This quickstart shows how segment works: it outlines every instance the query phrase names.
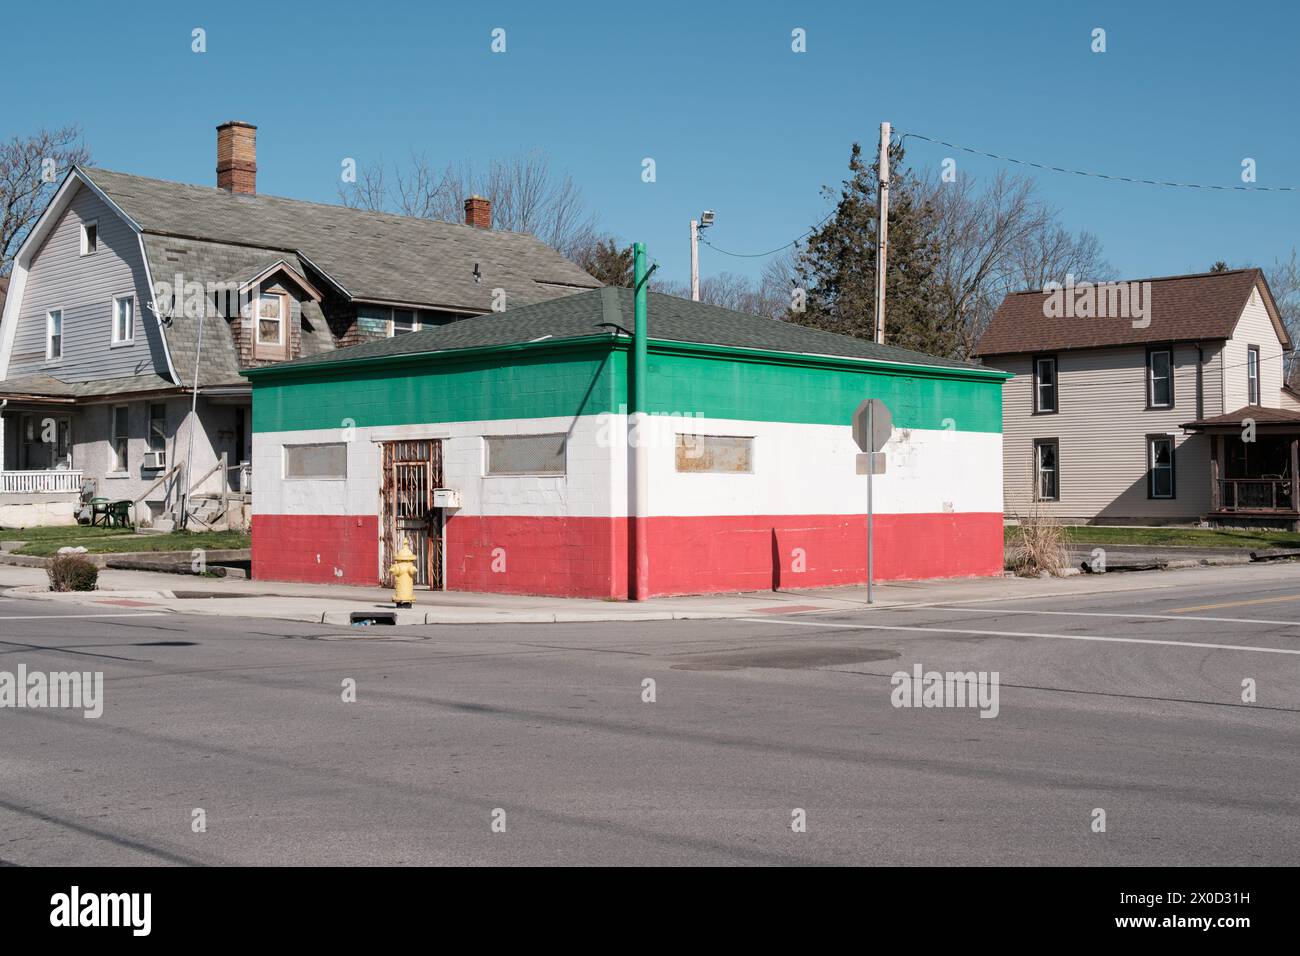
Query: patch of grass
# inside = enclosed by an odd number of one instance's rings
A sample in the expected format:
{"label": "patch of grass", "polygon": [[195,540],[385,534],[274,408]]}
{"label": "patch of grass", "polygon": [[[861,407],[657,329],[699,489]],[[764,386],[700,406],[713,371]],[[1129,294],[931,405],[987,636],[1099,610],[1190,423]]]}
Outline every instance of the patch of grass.
{"label": "patch of grass", "polygon": [[[1066,544],[1157,546],[1240,549],[1300,548],[1300,533],[1269,529],[1248,530],[1186,528],[1155,528],[1100,526],[1068,526],[1063,529]],[[1009,544],[1019,539],[1016,528],[1009,526],[1004,529],[1004,540]]]}
{"label": "patch of grass", "polygon": [[[91,553],[187,551],[197,548],[209,550],[246,549],[250,547],[250,536],[241,532],[216,531],[212,532],[178,532],[150,535],[122,534],[84,537],[46,538],[42,540],[31,540],[16,552],[23,555],[47,556],[57,553],[61,546],[83,546]],[[17,534],[14,539],[22,539]]]}
{"label": "patch of grass", "polygon": [[52,540],[60,540],[66,543],[75,540],[79,544],[89,539],[133,534],[130,529],[110,528],[99,526],[77,525],[62,527],[37,527],[25,529],[0,528],[0,539],[33,542]]}

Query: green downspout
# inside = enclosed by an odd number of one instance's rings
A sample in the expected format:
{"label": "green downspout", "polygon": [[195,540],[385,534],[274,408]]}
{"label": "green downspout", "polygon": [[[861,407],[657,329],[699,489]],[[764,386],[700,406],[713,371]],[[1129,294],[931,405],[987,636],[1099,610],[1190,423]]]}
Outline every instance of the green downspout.
{"label": "green downspout", "polygon": [[631,531],[634,537],[634,599],[641,601],[649,598],[648,500],[648,449],[644,447],[648,442],[639,439],[647,407],[646,392],[648,375],[647,342],[648,337],[646,256],[644,243],[636,242],[634,246],[634,326],[633,349],[633,384],[629,422],[629,437],[634,440],[633,455],[634,513]]}

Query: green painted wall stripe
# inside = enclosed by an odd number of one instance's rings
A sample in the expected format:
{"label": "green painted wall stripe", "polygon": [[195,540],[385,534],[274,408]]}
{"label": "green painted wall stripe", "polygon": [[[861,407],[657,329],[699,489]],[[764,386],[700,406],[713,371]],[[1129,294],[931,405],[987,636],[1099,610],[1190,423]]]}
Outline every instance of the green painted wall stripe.
{"label": "green painted wall stripe", "polygon": [[815,424],[848,424],[853,412],[864,398],[881,398],[891,410],[895,427],[976,432],[1002,432],[1002,377],[977,378],[906,370],[888,371],[878,365],[869,369],[809,366],[758,361],[741,361],[682,354],[650,353],[649,411],[656,412],[702,413],[705,417]]}
{"label": "green painted wall stripe", "polygon": [[[605,340],[565,350],[519,351],[489,356],[429,355],[331,370],[326,365],[288,375],[260,374],[254,377],[254,430],[262,432],[338,427],[348,418],[361,427],[404,424],[592,415],[625,410],[628,403],[628,342]],[[650,350],[647,411],[729,419],[843,425],[863,398],[879,397],[891,408],[896,427],[1000,433],[1002,373],[864,364],[838,359],[821,360],[666,344]]]}
{"label": "green painted wall stripe", "polygon": [[278,380],[253,379],[253,429],[262,432],[341,427],[346,418],[359,427],[408,424],[600,414],[614,408],[614,378],[608,349],[583,353],[523,355],[513,357],[507,362],[484,360],[473,362],[424,362],[424,370],[414,372],[410,366],[380,365],[331,373],[319,367],[312,377],[295,377]]}

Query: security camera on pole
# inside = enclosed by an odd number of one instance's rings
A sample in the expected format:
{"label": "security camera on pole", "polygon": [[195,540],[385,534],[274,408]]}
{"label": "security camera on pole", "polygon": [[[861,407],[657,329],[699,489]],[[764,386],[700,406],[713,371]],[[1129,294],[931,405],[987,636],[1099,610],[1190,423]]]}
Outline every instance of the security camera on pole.
{"label": "security camera on pole", "polygon": [[714,223],[714,212],[710,210],[703,210],[699,220],[690,220],[691,267],[691,297],[693,301],[699,301],[698,233]]}

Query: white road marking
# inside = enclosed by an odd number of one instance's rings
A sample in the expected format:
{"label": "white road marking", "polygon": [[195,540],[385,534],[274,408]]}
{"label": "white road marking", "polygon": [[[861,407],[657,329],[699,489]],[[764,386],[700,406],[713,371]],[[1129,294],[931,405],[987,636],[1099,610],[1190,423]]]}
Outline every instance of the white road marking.
{"label": "white road marking", "polygon": [[163,616],[168,616],[169,612],[129,612],[124,613],[77,614],[65,615],[34,615],[12,616],[0,616],[0,621],[9,620],[50,620],[73,619],[100,618],[144,617]]}
{"label": "white road marking", "polygon": [[746,622],[763,624],[852,629],[914,632],[1004,637],[1029,637],[1068,640],[1174,646],[1203,649],[1213,649],[1294,655],[1300,655],[1300,649],[1273,648],[1244,645],[1234,645],[1152,639],[1101,636],[1050,634],[1051,633],[994,631],[955,628],[868,624],[848,624],[795,620],[786,618],[775,620],[769,619],[738,619]]}
{"label": "white road marking", "polygon": [[952,605],[933,604],[925,607],[943,610],[991,614],[1013,614],[1099,617],[1218,622],[1300,627],[1300,621],[1294,621],[1263,619],[1246,619],[1178,614],[1158,614],[1106,612],[1057,611],[1014,609],[991,609]]}

